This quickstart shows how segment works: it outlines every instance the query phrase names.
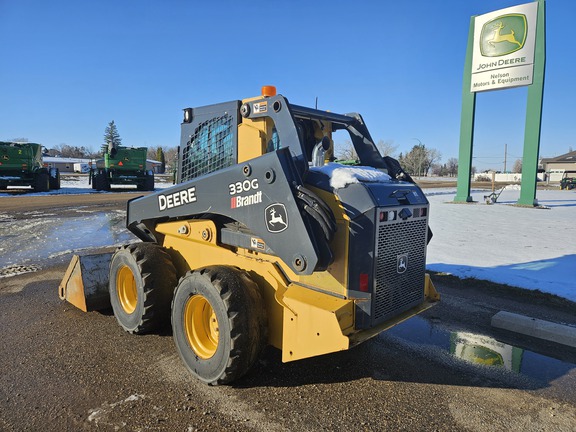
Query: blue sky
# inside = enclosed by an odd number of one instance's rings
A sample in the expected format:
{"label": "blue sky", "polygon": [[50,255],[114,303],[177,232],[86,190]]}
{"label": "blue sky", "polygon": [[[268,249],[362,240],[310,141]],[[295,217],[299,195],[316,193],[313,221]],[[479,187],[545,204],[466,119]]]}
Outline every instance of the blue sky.
{"label": "blue sky", "polygon": [[[463,68],[470,17],[526,2],[505,0],[403,1],[319,1],[67,0],[0,0],[0,139],[25,138],[49,147],[61,144],[99,149],[107,122],[114,120],[125,145],[177,147],[183,108],[257,96],[262,85],[272,84],[294,104],[313,106],[318,96],[318,108],[339,112],[361,112],[375,140],[392,141],[398,152],[408,152],[418,141],[441,152],[443,161],[458,154]],[[569,0],[547,0],[547,63],[540,156],[551,157],[576,149],[576,87],[574,83],[576,56],[569,37],[576,11],[576,2]],[[522,156],[527,87],[478,94],[473,165],[480,169],[503,169],[504,145],[508,147],[508,168]]]}

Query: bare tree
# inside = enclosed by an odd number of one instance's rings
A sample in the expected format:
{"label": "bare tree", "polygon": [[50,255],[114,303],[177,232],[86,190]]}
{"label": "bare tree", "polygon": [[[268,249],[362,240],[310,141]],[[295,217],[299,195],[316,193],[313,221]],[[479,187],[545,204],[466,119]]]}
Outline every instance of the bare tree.
{"label": "bare tree", "polygon": [[398,146],[394,144],[392,140],[380,140],[375,144],[382,156],[393,156],[396,151],[397,151]]}
{"label": "bare tree", "polygon": [[60,143],[62,144],[57,145],[50,149],[46,149],[46,156],[56,156],[68,158],[92,158],[97,157],[101,154],[99,152],[95,152],[83,146],[72,146],[64,143]]}
{"label": "bare tree", "polygon": [[445,176],[447,172],[447,169],[445,164],[443,165],[439,163],[432,165],[431,170],[432,175],[437,176]]}
{"label": "bare tree", "polygon": [[458,159],[453,157],[448,159],[446,166],[447,172],[449,176],[453,177],[457,175],[458,171]]}
{"label": "bare tree", "polygon": [[172,172],[176,170],[178,161],[177,162],[178,154],[178,148],[176,147],[172,147],[170,148],[164,148],[164,152],[166,164],[166,171],[168,172]]}
{"label": "bare tree", "polygon": [[514,164],[512,170],[513,173],[521,173],[522,171],[522,161],[521,159],[517,159]]}
{"label": "bare tree", "polygon": [[350,140],[347,140],[343,143],[336,145],[335,143],[335,148],[334,152],[337,159],[342,160],[358,160],[358,156],[354,147]]}
{"label": "bare tree", "polygon": [[429,149],[425,149],[425,154],[426,156],[424,164],[424,175],[427,176],[429,171],[433,164],[440,161],[441,159],[441,154],[437,149],[427,148]]}
{"label": "bare tree", "polygon": [[426,148],[424,144],[421,143],[416,145],[403,157],[401,157],[401,164],[408,173],[417,176],[426,176],[433,165],[441,159],[441,153],[436,149],[432,149]]}

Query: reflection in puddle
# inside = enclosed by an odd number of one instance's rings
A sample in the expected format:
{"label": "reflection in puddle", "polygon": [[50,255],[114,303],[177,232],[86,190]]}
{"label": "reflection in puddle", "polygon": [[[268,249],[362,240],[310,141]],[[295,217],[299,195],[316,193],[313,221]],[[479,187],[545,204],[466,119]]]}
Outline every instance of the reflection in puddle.
{"label": "reflection in puddle", "polygon": [[433,324],[421,317],[414,317],[388,330],[386,334],[421,345],[430,345],[442,348],[459,359],[478,365],[505,369],[532,378],[542,381],[549,382],[564,375],[576,366],[572,364],[530,351],[503,343],[491,337],[464,332],[450,331]]}
{"label": "reflection in puddle", "polygon": [[125,212],[93,213],[77,218],[57,218],[42,216],[24,221],[20,220],[5,220],[0,226],[0,268],[12,265],[40,261],[66,253],[84,249],[119,245],[134,240],[134,236],[125,228]]}
{"label": "reflection in puddle", "polygon": [[520,373],[523,350],[500,342],[490,337],[461,332],[451,332],[451,348],[450,352],[457,357],[472,363],[488,366],[501,367],[516,372]]}

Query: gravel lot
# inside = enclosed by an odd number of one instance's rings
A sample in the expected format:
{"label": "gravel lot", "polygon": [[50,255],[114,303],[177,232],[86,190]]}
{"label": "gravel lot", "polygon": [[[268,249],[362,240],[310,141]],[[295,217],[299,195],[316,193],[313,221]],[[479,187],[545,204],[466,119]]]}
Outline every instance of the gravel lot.
{"label": "gravel lot", "polygon": [[[94,430],[161,431],[227,430],[244,431],[396,430],[481,431],[487,430],[572,431],[576,422],[576,350],[491,329],[490,316],[502,309],[576,325],[575,306],[569,302],[474,281],[462,281],[442,275],[433,276],[443,302],[423,315],[348,351],[286,364],[281,363],[279,351],[268,349],[250,374],[232,386],[210,387],[197,382],[188,373],[176,354],[169,327],[156,334],[135,337],[122,331],[109,311],[85,313],[58,299],[57,288],[71,255],[64,254],[34,263],[35,271],[0,279],[0,430],[12,431],[31,430],[60,431]],[[4,242],[17,221],[29,218],[32,210],[40,220],[46,212],[70,220],[78,217],[77,208],[81,204],[85,212],[122,211],[126,200],[136,196],[132,193],[119,193],[0,199],[2,213],[10,213],[10,221],[0,221],[0,239]],[[469,363],[456,355],[454,347],[465,337],[478,337],[497,342],[504,352],[521,353],[523,369],[518,371]]]}

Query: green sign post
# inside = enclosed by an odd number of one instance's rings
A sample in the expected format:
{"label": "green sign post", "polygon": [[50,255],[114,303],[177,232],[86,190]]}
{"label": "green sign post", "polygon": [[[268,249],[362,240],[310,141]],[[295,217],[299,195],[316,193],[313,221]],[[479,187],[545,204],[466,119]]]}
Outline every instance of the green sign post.
{"label": "green sign post", "polygon": [[458,180],[457,192],[454,202],[471,202],[470,189],[473,146],[475,105],[475,96],[477,92],[529,85],[525,131],[521,194],[518,205],[537,206],[536,189],[545,63],[545,0],[539,0],[536,2],[505,9],[480,16],[471,18],[463,81]]}
{"label": "green sign post", "polygon": [[471,83],[472,55],[474,39],[474,16],[470,21],[470,26],[465,63],[462,94],[462,104],[460,134],[457,192],[455,199],[456,202],[473,202],[472,197],[470,195],[470,189],[472,162],[475,109],[476,97],[476,93],[470,91]]}
{"label": "green sign post", "polygon": [[542,110],[543,95],[545,72],[545,0],[539,0],[539,8],[537,20],[537,29],[535,47],[534,80],[528,91],[527,109],[526,116],[523,159],[522,162],[522,170],[521,193],[517,204],[522,205],[534,206],[538,204],[536,198],[536,193],[538,162],[540,142]]}

